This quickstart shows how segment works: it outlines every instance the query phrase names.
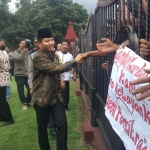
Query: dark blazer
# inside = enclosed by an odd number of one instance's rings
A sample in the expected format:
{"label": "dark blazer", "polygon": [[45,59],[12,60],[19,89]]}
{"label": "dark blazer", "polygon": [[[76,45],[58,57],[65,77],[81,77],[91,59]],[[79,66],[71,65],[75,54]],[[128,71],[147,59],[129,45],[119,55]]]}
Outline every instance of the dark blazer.
{"label": "dark blazer", "polygon": [[73,68],[71,67],[75,67],[77,64],[75,60],[73,60],[64,64],[59,64],[59,59],[55,52],[51,52],[51,53],[40,50],[34,55],[33,62],[33,89],[32,98],[34,102],[34,104],[36,104],[42,107],[45,107],[54,105],[57,102],[57,96],[62,103],[63,101],[62,94],[61,94],[60,75],[58,75],[64,72],[69,71]]}

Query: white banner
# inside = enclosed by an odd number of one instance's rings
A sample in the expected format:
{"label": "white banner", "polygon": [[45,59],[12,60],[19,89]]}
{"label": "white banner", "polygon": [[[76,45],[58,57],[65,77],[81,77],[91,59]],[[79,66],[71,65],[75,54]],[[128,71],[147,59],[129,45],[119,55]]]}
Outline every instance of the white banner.
{"label": "white banner", "polygon": [[144,99],[141,101],[137,101],[134,95],[130,94],[132,90],[144,85],[146,84],[136,85],[136,86],[131,84],[130,82],[135,79],[137,79],[143,77],[149,76],[148,74],[143,71],[143,69],[147,69],[150,68],[150,63],[144,60],[133,52],[133,51],[127,48],[123,48],[125,49],[119,49],[115,55],[113,67],[109,85],[107,100],[105,108],[105,113],[110,122],[112,126],[112,127],[120,137],[122,140],[127,150],[150,150],[150,101],[147,100],[149,99]]}

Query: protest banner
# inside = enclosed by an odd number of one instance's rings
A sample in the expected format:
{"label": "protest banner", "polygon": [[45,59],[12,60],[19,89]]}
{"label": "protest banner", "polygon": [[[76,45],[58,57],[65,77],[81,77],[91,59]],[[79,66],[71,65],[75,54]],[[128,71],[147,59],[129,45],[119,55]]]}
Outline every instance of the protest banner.
{"label": "protest banner", "polygon": [[131,94],[131,91],[141,86],[145,85],[147,84],[136,85],[132,85],[131,82],[132,80],[140,78],[150,76],[142,70],[150,68],[150,62],[148,62],[143,59],[134,52],[128,48],[126,47],[123,49],[119,49],[116,53],[112,70],[109,86],[108,94],[105,109],[105,113],[112,126],[112,127],[120,137],[122,140],[127,150],[150,150],[150,101],[148,101],[148,98],[144,99],[140,101],[137,101],[134,95]]}

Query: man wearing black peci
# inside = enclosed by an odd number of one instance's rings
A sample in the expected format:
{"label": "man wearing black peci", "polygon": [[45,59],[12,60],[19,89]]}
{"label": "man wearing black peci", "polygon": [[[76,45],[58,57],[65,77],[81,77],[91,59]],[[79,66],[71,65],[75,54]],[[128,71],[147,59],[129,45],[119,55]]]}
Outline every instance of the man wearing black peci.
{"label": "man wearing black peci", "polygon": [[39,145],[41,150],[50,150],[50,146],[48,141],[47,126],[49,120],[50,112],[51,114],[54,122],[57,128],[57,138],[56,136],[57,144],[57,150],[67,150],[67,123],[65,109],[63,104],[63,100],[61,92],[60,77],[59,73],[60,74],[66,71],[69,71],[79,63],[83,62],[82,58],[82,54],[79,55],[73,60],[64,64],[59,64],[59,59],[54,50],[54,40],[51,32],[49,28],[38,29],[38,43],[39,49],[34,56],[33,61],[33,88],[32,97],[34,104],[36,107],[36,112],[38,128],[38,139]]}

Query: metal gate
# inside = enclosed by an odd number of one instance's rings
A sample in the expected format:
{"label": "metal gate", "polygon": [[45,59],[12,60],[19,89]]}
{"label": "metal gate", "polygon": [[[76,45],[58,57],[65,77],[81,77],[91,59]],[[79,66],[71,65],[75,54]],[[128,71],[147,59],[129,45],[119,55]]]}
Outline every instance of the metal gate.
{"label": "metal gate", "polygon": [[[98,40],[103,37],[109,38],[114,42],[118,44],[122,43],[128,39],[129,41],[129,47],[133,50],[139,55],[139,39],[143,38],[149,40],[150,22],[150,2],[147,0],[147,10],[145,10],[146,13],[144,14],[142,9],[143,7],[143,0],[121,0],[105,1],[103,0],[98,3],[94,14],[91,14],[88,19],[85,30],[81,30],[81,32],[73,47],[74,55],[81,53],[87,52],[96,49],[96,44]],[[109,80],[110,78],[113,61],[114,53],[105,55],[105,57],[92,57],[87,59],[82,65],[78,65],[76,69],[77,76],[80,78],[80,87],[85,93],[87,97],[88,101],[91,106],[91,123],[94,127],[98,126],[101,130],[109,150],[125,150],[124,146],[121,140],[112,128],[108,120],[105,115],[105,111],[104,109],[106,101],[108,89]],[[104,70],[101,66],[105,61],[108,61],[109,70]],[[149,59],[148,57],[144,59]]]}

